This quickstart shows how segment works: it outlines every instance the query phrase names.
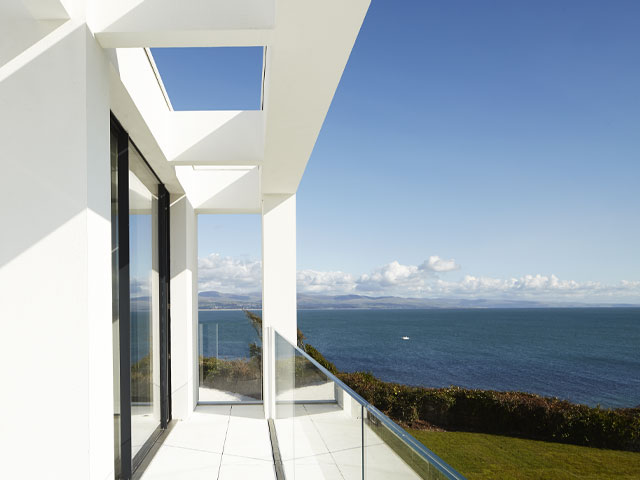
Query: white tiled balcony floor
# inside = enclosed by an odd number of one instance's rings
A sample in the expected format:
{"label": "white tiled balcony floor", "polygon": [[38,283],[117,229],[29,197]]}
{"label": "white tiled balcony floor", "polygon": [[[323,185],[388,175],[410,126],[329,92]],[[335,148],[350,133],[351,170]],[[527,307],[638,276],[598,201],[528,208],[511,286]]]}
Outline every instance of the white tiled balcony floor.
{"label": "white tiled balcony floor", "polygon": [[240,406],[198,406],[195,411],[188,420],[177,423],[171,431],[143,474],[140,480],[223,480],[238,479],[275,480],[274,466],[268,427],[262,405],[244,405]]}
{"label": "white tiled balcony floor", "polygon": [[[276,480],[268,426],[261,405],[239,405],[235,406],[198,406],[190,418],[175,425],[143,474],[140,480]],[[287,480],[358,480],[362,478],[362,425],[358,414],[350,414],[336,404],[298,404],[278,407],[279,419],[275,420],[278,441]],[[365,469],[369,480],[411,480],[420,478],[404,461],[369,428],[365,427],[364,433],[365,449]]]}

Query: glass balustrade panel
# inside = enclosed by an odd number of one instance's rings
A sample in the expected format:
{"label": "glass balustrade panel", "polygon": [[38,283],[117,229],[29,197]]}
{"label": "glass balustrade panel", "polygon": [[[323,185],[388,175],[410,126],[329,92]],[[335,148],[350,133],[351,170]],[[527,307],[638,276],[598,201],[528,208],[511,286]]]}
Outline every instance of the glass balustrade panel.
{"label": "glass balustrade panel", "polygon": [[[366,480],[380,480],[392,478],[399,480],[415,480],[419,479],[432,480],[443,480],[463,477],[447,476],[434,464],[440,460],[435,457],[430,459],[406,441],[406,432],[383,415],[364,408],[364,472]],[[442,463],[445,469],[449,467]]]}
{"label": "glass balustrade panel", "polygon": [[251,402],[262,401],[262,323],[258,316],[250,318],[235,311],[201,311],[199,315],[198,340],[199,360],[199,402]]}
{"label": "glass balustrade panel", "polygon": [[362,439],[361,406],[328,375],[303,353],[275,332],[276,358],[276,382],[278,421],[278,439],[285,469],[287,479],[328,478],[361,478],[362,468]]}
{"label": "glass balustrade panel", "polygon": [[303,348],[297,347],[274,331],[275,354],[276,362],[275,374],[278,414],[277,431],[287,479],[328,478],[397,479],[464,480],[464,478],[400,427],[354,392],[334,375],[319,365]]}
{"label": "glass balustrade panel", "polygon": [[294,462],[296,454],[295,423],[295,365],[296,353],[294,347],[275,331],[269,330],[273,336],[272,340],[274,347],[274,364],[271,369],[275,374],[275,408],[274,423],[276,430],[277,438],[286,478],[290,480],[295,479],[295,467]]}

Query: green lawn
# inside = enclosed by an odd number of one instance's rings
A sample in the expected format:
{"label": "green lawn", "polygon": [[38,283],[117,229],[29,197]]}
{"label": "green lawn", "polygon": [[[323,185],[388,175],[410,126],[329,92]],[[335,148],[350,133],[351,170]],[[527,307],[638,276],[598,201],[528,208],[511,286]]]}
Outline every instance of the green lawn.
{"label": "green lawn", "polygon": [[640,480],[640,453],[599,449],[563,444],[529,440],[495,435],[460,432],[441,432],[410,430],[411,434],[463,475],[470,480],[533,480],[578,479],[582,480],[627,479]]}

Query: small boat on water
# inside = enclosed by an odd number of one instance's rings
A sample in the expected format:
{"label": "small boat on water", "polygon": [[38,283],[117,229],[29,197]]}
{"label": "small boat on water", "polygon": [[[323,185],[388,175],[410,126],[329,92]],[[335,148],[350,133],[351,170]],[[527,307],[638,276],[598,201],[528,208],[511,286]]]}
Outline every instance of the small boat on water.
{"label": "small boat on water", "polygon": [[403,336],[402,339],[403,340],[408,340],[411,338],[407,336]]}

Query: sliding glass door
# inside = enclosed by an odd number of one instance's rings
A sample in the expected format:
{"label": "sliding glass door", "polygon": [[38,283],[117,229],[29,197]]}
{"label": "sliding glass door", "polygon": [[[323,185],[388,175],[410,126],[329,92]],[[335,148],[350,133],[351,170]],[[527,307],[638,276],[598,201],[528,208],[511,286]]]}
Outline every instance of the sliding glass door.
{"label": "sliding glass door", "polygon": [[130,299],[131,423],[132,455],[135,456],[160,425],[159,328],[159,306],[158,205],[159,183],[133,145],[129,143],[129,205]]}
{"label": "sliding glass door", "polygon": [[116,471],[119,478],[129,479],[169,420],[168,376],[168,195],[164,187],[118,122],[112,117],[111,151],[112,155],[112,199],[113,303],[115,422]]}

